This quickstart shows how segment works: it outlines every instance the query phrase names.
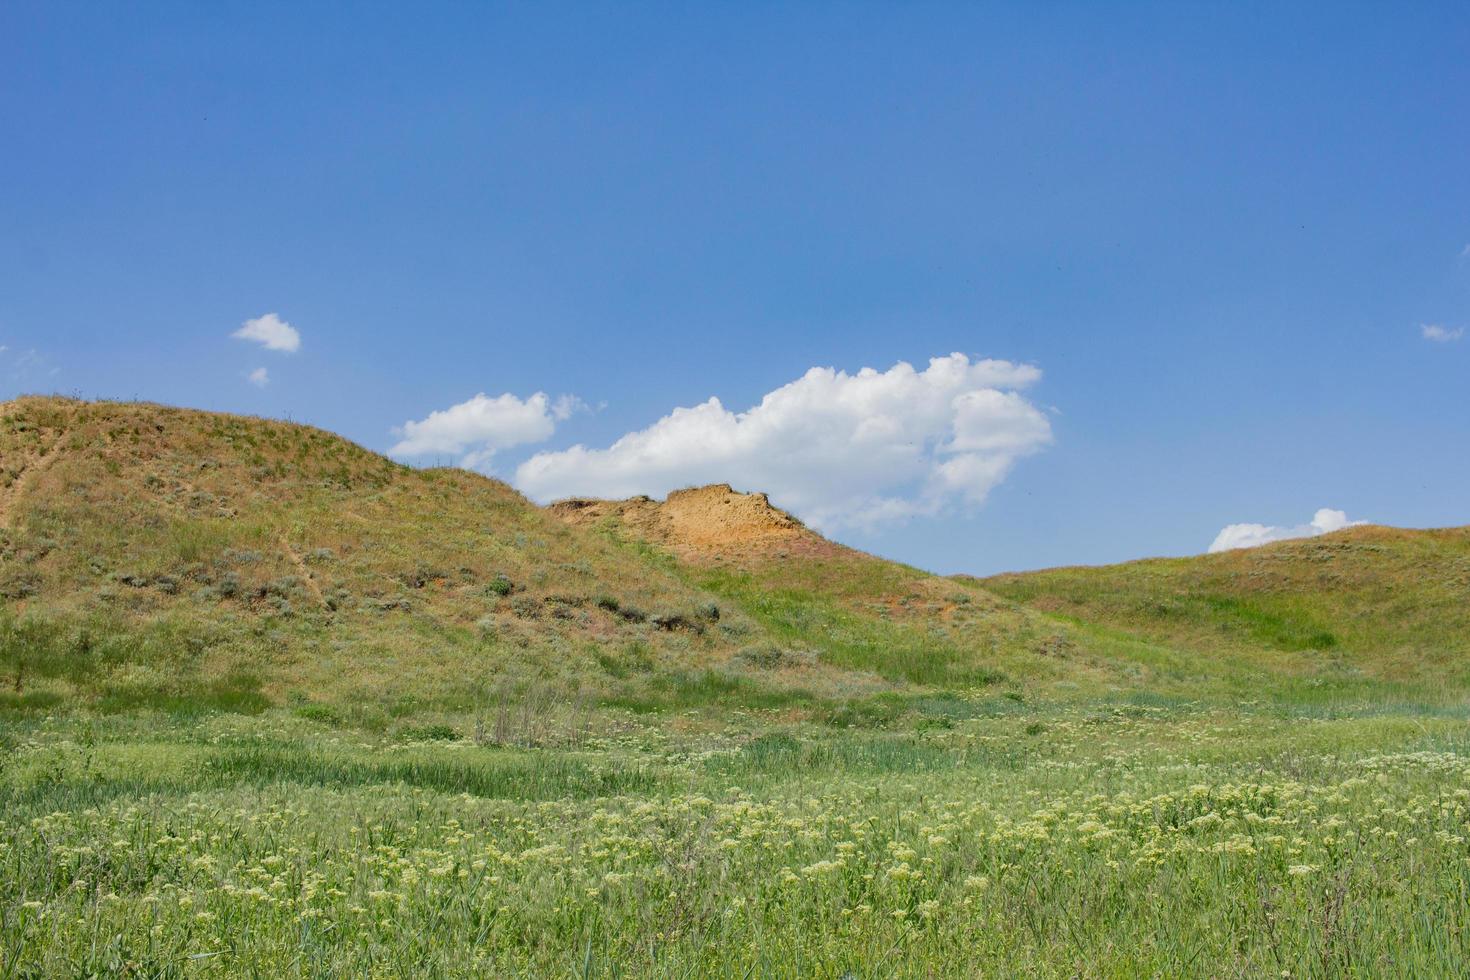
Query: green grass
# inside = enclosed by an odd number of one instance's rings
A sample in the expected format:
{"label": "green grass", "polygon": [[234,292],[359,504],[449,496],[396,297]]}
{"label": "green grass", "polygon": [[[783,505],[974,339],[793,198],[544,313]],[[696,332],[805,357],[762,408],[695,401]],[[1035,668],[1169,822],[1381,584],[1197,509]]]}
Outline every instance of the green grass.
{"label": "green grass", "polygon": [[968,644],[909,624],[861,614],[843,607],[835,596],[810,589],[773,586],[768,578],[750,572],[714,571],[697,578],[703,589],[738,603],[779,644],[818,651],[823,662],[849,670],[873,673],[887,680],[929,686],[958,686],[994,684],[1004,679],[1005,674],[993,665],[993,651],[981,644]]}
{"label": "green grass", "polygon": [[[950,699],[906,705],[898,726],[853,731],[757,720],[681,731],[629,717],[578,747],[507,751],[432,740],[408,746],[267,711],[263,715],[7,717],[0,775],[0,975],[313,976],[930,976],[1015,975],[1056,976],[1454,976],[1470,953],[1470,741],[1462,720],[1367,709],[1347,718],[1305,719],[1135,696],[1119,701],[961,706]],[[946,717],[949,727],[911,729],[915,717]]]}
{"label": "green grass", "polygon": [[233,674],[205,682],[187,681],[182,684],[163,685],[155,683],[107,686],[92,703],[93,710],[103,714],[112,714],[149,710],[185,717],[219,711],[257,715],[271,704],[259,689],[259,679],[247,674]]}
{"label": "green grass", "polygon": [[1427,691],[1464,692],[1470,660],[1470,527],[1417,532],[1364,526],[1321,537],[1192,558],[1152,560],[1098,568],[1068,568],[993,577],[982,584],[989,591],[1074,623],[1109,627],[1122,635],[1207,657],[1249,661],[1277,673],[1300,673],[1322,663],[1321,655],[1331,655],[1341,667],[1378,681],[1419,684]]}
{"label": "green grass", "polygon": [[653,678],[643,693],[626,693],[606,698],[603,702],[610,706],[626,708],[637,713],[655,713],[689,709],[714,705],[739,706],[748,709],[768,709],[803,703],[811,700],[811,696],[798,689],[768,687],[750,679],[707,670],[702,672],[663,674]]}

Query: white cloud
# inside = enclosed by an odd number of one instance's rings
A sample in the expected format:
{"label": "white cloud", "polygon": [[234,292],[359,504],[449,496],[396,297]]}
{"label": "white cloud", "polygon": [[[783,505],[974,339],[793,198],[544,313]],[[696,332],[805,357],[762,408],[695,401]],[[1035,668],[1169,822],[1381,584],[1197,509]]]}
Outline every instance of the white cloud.
{"label": "white cloud", "polygon": [[265,349],[293,353],[299,349],[301,340],[299,331],[274,313],[267,313],[260,317],[244,321],[240,328],[230,335],[234,338],[256,342],[262,345]]}
{"label": "white cloud", "polygon": [[389,452],[398,456],[418,456],[435,453],[460,457],[459,465],[469,468],[485,466],[498,450],[544,441],[554,433],[557,422],[566,420],[587,406],[576,396],[564,395],[552,402],[544,392],[538,392],[523,400],[509,393],[492,398],[482,393],[449,408],[433,412],[425,419],[408,422],[394,430],[401,439]]}
{"label": "white cloud", "polygon": [[1421,327],[1421,332],[1424,339],[1435,342],[1446,343],[1458,341],[1466,335],[1464,327],[1448,328],[1441,325],[1427,324]]}
{"label": "white cloud", "polygon": [[519,466],[514,483],[531,497],[543,501],[574,495],[624,497],[642,493],[659,496],[686,485],[721,482],[770,493],[774,501],[821,529],[866,526],[947,510],[951,505],[977,506],[1008,474],[1016,460],[1044,448],[1053,438],[1046,415],[1017,392],[1040,379],[1039,368],[1000,360],[971,360],[961,353],[933,359],[922,372],[903,362],[883,372],[868,367],[854,374],[820,366],[764,396],[758,405],[737,414],[713,397],[699,405],[678,408],[645,429],[629,432],[604,450],[577,446],[561,451],[539,453]]}
{"label": "white cloud", "polygon": [[271,382],[266,367],[259,367],[247,373],[246,378],[248,382],[257,387],[262,388],[266,387]]}
{"label": "white cloud", "polygon": [[1211,553],[1241,548],[1250,548],[1276,541],[1317,536],[1353,526],[1364,525],[1367,521],[1349,521],[1344,511],[1324,508],[1318,510],[1309,524],[1292,527],[1270,526],[1246,523],[1229,525],[1221,530],[1209,548]]}

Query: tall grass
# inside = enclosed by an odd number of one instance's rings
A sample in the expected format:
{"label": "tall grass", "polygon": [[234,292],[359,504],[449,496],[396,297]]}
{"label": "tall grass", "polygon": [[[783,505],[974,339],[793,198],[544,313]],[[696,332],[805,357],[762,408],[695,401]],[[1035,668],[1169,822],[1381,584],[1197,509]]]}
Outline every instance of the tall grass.
{"label": "tall grass", "polygon": [[0,976],[104,975],[537,976],[979,976],[1264,976],[1457,976],[1470,951],[1466,825],[1470,818],[1470,759],[1458,721],[1372,717],[1317,722],[1137,700],[1026,707],[1002,715],[928,709],[953,726],[905,733],[755,724],[680,734],[630,720],[577,751],[481,749],[466,741],[405,746],[315,727],[284,715],[10,720],[0,734]]}
{"label": "tall grass", "polygon": [[894,623],[843,608],[829,596],[802,589],[774,587],[745,572],[715,572],[701,578],[701,585],[718,595],[737,602],[779,642],[818,651],[822,661],[838,667],[873,673],[890,680],[933,686],[995,683],[1003,676],[986,655],[988,651],[935,636],[906,624]]}

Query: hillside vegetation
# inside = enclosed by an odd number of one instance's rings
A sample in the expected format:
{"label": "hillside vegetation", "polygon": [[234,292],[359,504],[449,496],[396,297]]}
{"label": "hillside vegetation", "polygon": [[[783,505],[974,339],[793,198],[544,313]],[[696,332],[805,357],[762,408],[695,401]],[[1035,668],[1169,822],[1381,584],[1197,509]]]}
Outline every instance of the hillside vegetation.
{"label": "hillside vegetation", "polygon": [[[686,519],[677,526],[706,550],[694,553],[632,521],[569,519],[566,508],[540,509],[501,482],[457,469],[410,469],[323,431],[295,424],[148,405],[25,397],[0,408],[0,662],[7,704],[32,711],[58,705],[123,711],[132,706],[260,708],[289,701],[308,713],[382,727],[415,716],[453,724],[529,698],[570,710],[674,710],[716,704],[842,716],[850,702],[889,696],[888,709],[928,687],[1012,689],[1077,677],[1104,682],[1126,680],[1118,665],[1062,665],[1045,654],[1059,644],[1056,625],[984,592],[834,545],[754,496],[714,487],[690,495],[729,503],[736,520]],[[723,547],[721,537],[769,522],[782,532],[751,551]]]}
{"label": "hillside vegetation", "polygon": [[1366,678],[1461,696],[1470,680],[1470,527],[1420,531],[1364,526],[1322,536],[1188,558],[1147,560],[1106,567],[1079,567],[998,576],[983,581],[989,590],[1076,625],[1092,635],[1127,635],[1216,659],[1253,659],[1269,666],[1294,659],[1319,665],[1324,680]]}
{"label": "hillside vegetation", "polygon": [[1461,976],[1470,957],[1470,743],[1467,739],[1467,529],[1414,533],[1369,527],[1246,552],[989,578],[941,578],[829,542],[757,494],[716,485],[649,499],[534,505],[500,482],[457,470],[407,468],[322,431],[293,424],[144,405],[29,398],[0,405],[0,977],[960,977]]}
{"label": "hillside vegetation", "polygon": [[247,711],[290,702],[299,712],[377,727],[472,724],[515,703],[543,721],[567,713],[747,708],[838,722],[897,716],[934,703],[931,696],[1259,698],[1318,704],[1381,694],[1390,682],[1403,697],[1442,701],[1464,690],[1470,631],[1470,534],[1366,528],[1247,552],[973,580],[943,578],[834,544],[754,495],[722,485],[677,492],[666,501],[571,501],[540,509],[502,482],[457,469],[411,469],[310,426],[151,405],[27,397],[0,407],[0,702],[22,710],[232,707]]}
{"label": "hillside vegetation", "polygon": [[571,695],[589,679],[666,668],[694,669],[722,660],[746,642],[753,625],[646,556],[564,525],[502,483],[459,470],[406,468],[325,432],[293,424],[152,406],[34,398],[8,403],[0,414],[0,452],[6,484],[0,518],[0,582],[12,697],[78,693],[111,704],[159,696],[278,701],[288,696],[360,706],[433,705],[464,709],[503,678],[523,686],[539,682]]}

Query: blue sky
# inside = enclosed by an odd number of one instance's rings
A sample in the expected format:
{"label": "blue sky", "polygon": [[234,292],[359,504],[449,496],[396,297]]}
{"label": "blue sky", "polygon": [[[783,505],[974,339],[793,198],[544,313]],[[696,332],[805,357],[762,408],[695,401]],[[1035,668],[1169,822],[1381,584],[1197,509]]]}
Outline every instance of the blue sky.
{"label": "blue sky", "polygon": [[[489,5],[87,4],[9,2],[0,19],[0,398],[31,390],[149,400],[310,421],[380,450],[448,445],[411,458],[464,462],[541,489],[649,486],[714,474],[798,508],[844,541],[937,570],[982,572],[1203,551],[1229,523],[1311,528],[1317,510],[1410,527],[1470,523],[1470,9],[1464,5],[906,4]],[[294,352],[231,335],[270,312],[297,332]],[[939,383],[928,364],[955,351],[969,367]],[[418,434],[409,425],[485,395]]]}

